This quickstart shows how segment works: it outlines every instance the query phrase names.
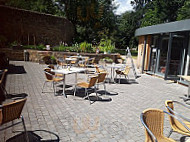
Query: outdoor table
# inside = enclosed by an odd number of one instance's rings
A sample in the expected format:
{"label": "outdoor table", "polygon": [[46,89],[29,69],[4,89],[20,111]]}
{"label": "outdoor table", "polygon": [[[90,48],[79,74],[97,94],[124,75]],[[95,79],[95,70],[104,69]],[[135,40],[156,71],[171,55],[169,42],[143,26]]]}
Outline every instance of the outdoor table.
{"label": "outdoor table", "polygon": [[186,76],[178,75],[181,79],[182,78],[188,82],[188,92],[187,97],[183,97],[184,101],[190,100],[190,76]]}
{"label": "outdoor table", "polygon": [[68,65],[69,62],[71,68],[71,61],[76,61],[78,59],[70,57],[69,58],[65,58],[65,59]]}
{"label": "outdoor table", "polygon": [[125,64],[116,64],[112,63],[114,64],[108,65],[105,67],[111,68],[111,79],[114,83],[114,79],[115,69],[121,69],[122,67],[122,70],[125,66]]}
{"label": "outdoor table", "polygon": [[82,72],[83,72],[87,69],[72,67],[72,68],[62,69],[54,70],[50,70],[53,72],[63,74],[63,87],[62,96],[63,94],[66,98],[67,97],[65,93],[65,79],[66,79],[65,75],[70,74],[75,74],[75,87],[77,83],[77,73]]}

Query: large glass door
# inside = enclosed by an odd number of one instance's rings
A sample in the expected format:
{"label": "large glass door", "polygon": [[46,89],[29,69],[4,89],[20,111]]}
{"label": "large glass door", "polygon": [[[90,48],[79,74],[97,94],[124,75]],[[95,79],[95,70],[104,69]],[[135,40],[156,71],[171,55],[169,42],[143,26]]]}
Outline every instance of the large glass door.
{"label": "large glass door", "polygon": [[164,35],[163,37],[162,35],[161,42],[160,46],[158,50],[158,55],[157,66],[156,73],[159,74],[164,75],[166,71],[167,56],[168,46],[169,37],[168,35]]}
{"label": "large glass door", "polygon": [[168,44],[167,67],[167,71],[165,75],[165,79],[175,80],[179,79],[178,75],[182,74],[182,73],[184,70],[184,61],[187,54],[186,52],[187,50],[187,38],[184,37],[187,37],[183,34],[185,33],[172,33],[170,36],[170,43]]}
{"label": "large glass door", "polygon": [[155,73],[156,69],[157,54],[158,44],[158,36],[154,36],[152,40],[152,42],[150,54],[149,66],[149,70],[151,73]]}

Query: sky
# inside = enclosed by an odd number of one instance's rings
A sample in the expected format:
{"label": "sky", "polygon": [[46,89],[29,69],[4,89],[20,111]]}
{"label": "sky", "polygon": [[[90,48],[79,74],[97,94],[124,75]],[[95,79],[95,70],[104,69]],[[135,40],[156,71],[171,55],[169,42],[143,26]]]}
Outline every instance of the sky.
{"label": "sky", "polygon": [[117,8],[115,13],[118,15],[119,15],[127,11],[132,10],[132,8],[131,3],[130,5],[131,0],[114,0],[114,2],[117,6],[118,5],[120,6]]}

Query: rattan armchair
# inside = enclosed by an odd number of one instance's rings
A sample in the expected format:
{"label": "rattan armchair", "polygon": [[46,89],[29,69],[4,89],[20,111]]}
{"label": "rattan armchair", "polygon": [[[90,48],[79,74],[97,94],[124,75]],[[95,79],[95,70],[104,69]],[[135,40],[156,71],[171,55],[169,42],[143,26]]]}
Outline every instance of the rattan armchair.
{"label": "rattan armchair", "polygon": [[122,75],[126,77],[125,78],[127,77],[128,79],[128,75],[130,71],[130,67],[128,66],[126,66],[124,70],[118,70],[120,69],[115,70],[116,74],[116,79],[118,74],[120,76],[119,81],[120,84],[121,77]]}
{"label": "rattan armchair", "polygon": [[63,78],[61,78],[55,77],[54,73],[50,71],[52,70],[50,68],[46,68],[45,70],[44,68],[44,71],[46,79],[43,86],[42,91],[42,93],[46,93],[44,92],[44,88],[47,82],[51,82],[53,85],[54,95],[56,95],[56,86],[55,85],[60,82],[63,81]]}
{"label": "rattan armchair", "polygon": [[0,81],[0,87],[6,96],[5,96],[6,98],[8,94],[3,83],[4,83],[5,76],[7,71],[9,70],[6,69],[4,70],[3,70]]}
{"label": "rattan armchair", "polygon": [[89,81],[87,82],[81,82],[76,84],[74,92],[74,97],[76,95],[77,87],[84,88],[85,90],[85,98],[88,97],[88,99],[90,102],[91,105],[91,102],[88,91],[90,89],[93,87],[94,87],[96,95],[97,98],[97,96],[96,85],[95,87],[98,77],[99,76],[90,76]]}
{"label": "rattan armchair", "polygon": [[[0,125],[2,125],[7,124],[7,123],[12,121],[12,125],[7,125],[7,126],[2,128],[1,130],[0,128],[0,131],[2,131],[13,126],[18,124],[21,123],[23,124],[24,131],[25,137],[25,141],[29,142],[28,136],[27,133],[25,124],[24,119],[24,118],[21,114],[22,110],[27,99],[26,98],[24,99],[18,100],[4,105],[0,106]],[[14,120],[18,119],[21,118],[21,121],[16,123],[13,123]]]}
{"label": "rattan armchair", "polygon": [[173,114],[171,114],[162,110],[156,109],[146,109],[148,110],[144,110],[140,117],[142,123],[145,128],[145,142],[176,142],[173,139],[165,137],[163,134],[164,118],[164,113],[168,113],[167,114],[173,117],[176,117],[171,115]]}
{"label": "rattan armchair", "polygon": [[175,111],[174,110],[174,103],[179,104],[179,105],[184,107],[188,109],[190,109],[190,107],[184,104],[177,101],[167,100],[165,101],[165,105],[166,107],[168,112],[176,116],[181,119],[181,120],[185,125],[185,126],[177,120],[172,117],[169,116],[170,123],[171,127],[170,133],[168,135],[169,138],[170,136],[172,133],[172,132],[176,132],[181,134],[184,135],[190,136],[190,130],[189,132],[190,126],[190,119],[187,118],[180,114]]}

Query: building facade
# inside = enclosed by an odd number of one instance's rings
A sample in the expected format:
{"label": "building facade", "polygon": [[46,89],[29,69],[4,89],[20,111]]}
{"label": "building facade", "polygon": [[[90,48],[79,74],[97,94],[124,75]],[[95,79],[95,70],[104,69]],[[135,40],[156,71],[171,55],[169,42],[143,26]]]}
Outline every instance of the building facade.
{"label": "building facade", "polygon": [[179,80],[183,83],[187,83],[182,80],[180,80],[179,75],[190,75],[190,68],[189,63],[190,57],[190,19],[186,19],[188,20],[185,20],[174,22],[156,25],[146,27],[137,29],[135,33],[135,36],[137,36],[139,40],[138,49],[138,63],[137,67],[141,69],[142,72],[146,72],[150,74],[154,74],[162,77],[166,80]]}

